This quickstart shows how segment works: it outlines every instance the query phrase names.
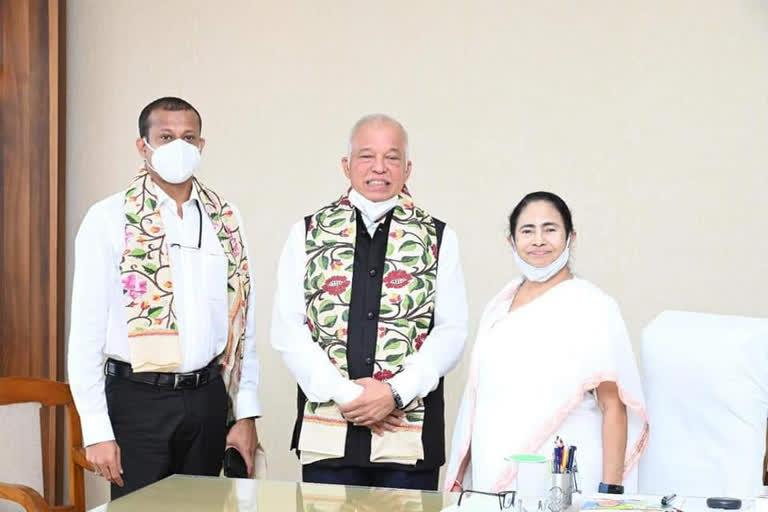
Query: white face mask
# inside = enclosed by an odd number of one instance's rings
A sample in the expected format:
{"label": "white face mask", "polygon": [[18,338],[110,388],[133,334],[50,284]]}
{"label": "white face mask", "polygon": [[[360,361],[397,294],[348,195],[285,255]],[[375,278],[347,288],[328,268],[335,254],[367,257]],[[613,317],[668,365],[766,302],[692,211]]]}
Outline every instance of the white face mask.
{"label": "white face mask", "polygon": [[354,189],[349,192],[349,199],[352,204],[359,209],[362,214],[368,232],[372,237],[380,220],[393,208],[397,205],[398,199],[398,195],[388,200],[379,202],[375,202],[368,199]]}
{"label": "white face mask", "polygon": [[551,263],[543,267],[536,267],[524,261],[518,253],[513,241],[512,243],[513,255],[518,267],[527,280],[537,282],[545,282],[555,275],[568,264],[569,256],[570,236],[566,242],[566,246],[562,253]]}
{"label": "white face mask", "polygon": [[177,139],[156,149],[152,147],[145,138],[145,143],[152,151],[151,159],[148,163],[152,170],[156,171],[165,182],[177,184],[182,183],[188,180],[198,168],[201,158],[199,149],[195,146],[181,139]]}

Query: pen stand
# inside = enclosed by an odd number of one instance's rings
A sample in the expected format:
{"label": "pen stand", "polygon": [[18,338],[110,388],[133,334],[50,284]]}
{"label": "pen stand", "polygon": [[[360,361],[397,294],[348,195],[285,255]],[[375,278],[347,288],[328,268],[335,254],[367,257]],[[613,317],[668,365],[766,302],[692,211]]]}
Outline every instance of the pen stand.
{"label": "pen stand", "polygon": [[577,486],[576,477],[577,468],[574,465],[572,473],[552,473],[552,485],[550,489],[550,494],[548,507],[551,512],[562,512],[573,504],[573,493],[580,492]]}

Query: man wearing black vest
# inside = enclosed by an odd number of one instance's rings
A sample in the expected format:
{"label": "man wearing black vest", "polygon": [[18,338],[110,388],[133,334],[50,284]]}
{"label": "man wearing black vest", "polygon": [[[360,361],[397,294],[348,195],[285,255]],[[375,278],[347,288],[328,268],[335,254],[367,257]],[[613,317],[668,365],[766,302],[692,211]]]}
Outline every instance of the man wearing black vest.
{"label": "man wearing black vest", "polygon": [[467,304],[456,234],[439,220],[415,205],[405,184],[411,172],[406,131],[398,121],[378,113],[359,120],[351,130],[348,155],[340,161],[351,186],[346,193],[293,226],[280,259],[271,333],[272,346],[280,352],[298,383],[298,412],[291,445],[303,464],[303,481],[308,482],[436,490],[440,466],[445,462],[443,377],[461,357],[467,333]]}

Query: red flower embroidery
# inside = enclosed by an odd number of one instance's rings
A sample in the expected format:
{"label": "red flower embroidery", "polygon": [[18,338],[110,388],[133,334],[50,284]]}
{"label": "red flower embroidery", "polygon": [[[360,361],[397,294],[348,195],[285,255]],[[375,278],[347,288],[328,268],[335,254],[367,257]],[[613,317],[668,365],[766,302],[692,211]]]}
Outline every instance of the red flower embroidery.
{"label": "red flower embroidery", "polygon": [[307,230],[308,232],[313,230],[315,226],[314,227],[314,223],[310,221],[309,226],[308,224]]}
{"label": "red flower embroidery", "polygon": [[375,380],[384,381],[392,378],[395,375],[389,370],[382,370],[377,372],[373,376]]}
{"label": "red flower embroidery", "polygon": [[395,270],[388,273],[383,279],[385,285],[389,288],[401,288],[405,286],[412,280],[412,276],[407,272],[403,270]]}
{"label": "red flower embroidery", "polygon": [[334,270],[339,270],[343,265],[342,261],[340,260],[333,260],[331,263],[331,268]]}
{"label": "red flower embroidery", "polygon": [[344,228],[340,233],[340,236],[343,237],[349,237],[350,233],[348,228]]}
{"label": "red flower embroidery", "polygon": [[389,237],[395,239],[399,239],[403,237],[405,233],[403,229],[397,229],[389,234]]}
{"label": "red flower embroidery", "polygon": [[421,347],[423,343],[427,336],[426,332],[418,335],[415,339],[415,349],[418,351]]}
{"label": "red flower embroidery", "polygon": [[332,295],[340,295],[346,291],[350,284],[350,282],[346,276],[332,276],[326,280],[322,287],[325,291]]}
{"label": "red flower embroidery", "polygon": [[399,304],[402,302],[402,298],[399,294],[395,294],[395,295],[389,298],[389,300],[390,304],[395,305]]}
{"label": "red flower embroidery", "polygon": [[348,206],[352,205],[351,204],[348,198],[348,197],[344,196],[346,197],[341,198],[339,202],[339,205]]}
{"label": "red flower embroidery", "polygon": [[384,337],[388,331],[389,330],[385,327],[379,327],[378,330],[378,337]]}
{"label": "red flower embroidery", "polygon": [[306,320],[306,324],[310,332],[310,333],[314,330],[314,326],[312,322],[308,317]]}
{"label": "red flower embroidery", "polygon": [[433,244],[431,247],[432,253],[435,259],[436,258],[437,260],[438,256],[438,248],[436,244]]}

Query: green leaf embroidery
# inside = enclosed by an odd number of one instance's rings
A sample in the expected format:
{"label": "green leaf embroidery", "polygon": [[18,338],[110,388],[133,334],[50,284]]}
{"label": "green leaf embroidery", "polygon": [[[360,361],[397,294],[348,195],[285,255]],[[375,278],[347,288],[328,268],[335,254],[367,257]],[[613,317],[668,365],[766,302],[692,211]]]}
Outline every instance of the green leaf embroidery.
{"label": "green leaf embroidery", "polygon": [[408,311],[412,308],[414,303],[413,299],[411,295],[406,295],[404,299],[403,300],[403,306],[401,307],[407,311]]}
{"label": "green leaf embroidery", "polygon": [[418,290],[424,287],[424,284],[422,279],[418,277],[417,277],[410,283],[409,287],[409,291],[413,291]]}
{"label": "green leaf embroidery", "polygon": [[343,322],[348,323],[349,317],[349,309],[347,308],[346,307],[342,314],[342,318]]}
{"label": "green leaf embroidery", "polygon": [[388,305],[386,304],[382,304],[380,307],[380,314],[387,314],[392,313],[393,309]]}
{"label": "green leaf embroidery", "polygon": [[423,422],[423,414],[419,413],[409,413],[405,415],[408,422],[415,423]]}
{"label": "green leaf embroidery", "polygon": [[335,349],[332,354],[335,358],[339,359],[347,357],[346,356],[346,350],[344,347],[340,347],[336,349]]}
{"label": "green leaf embroidery", "polygon": [[330,222],[328,226],[331,228],[339,226],[345,223],[346,222],[345,219],[341,218],[337,219],[336,219],[331,222]]}
{"label": "green leaf embroidery", "polygon": [[416,242],[412,240],[408,240],[401,245],[400,250],[401,252],[406,251],[410,249],[416,249],[420,248],[420,245]]}
{"label": "green leaf embroidery", "polygon": [[405,318],[401,318],[395,320],[394,324],[399,327],[405,327],[407,328],[409,324],[408,320],[404,319]]}
{"label": "green leaf embroidery", "polygon": [[337,320],[338,316],[337,315],[333,315],[331,316],[326,318],[324,322],[322,323],[323,327],[330,327],[334,326]]}
{"label": "green leaf embroidery", "polygon": [[334,305],[333,301],[329,300],[325,300],[320,304],[318,312],[321,313],[332,310],[334,306]]}
{"label": "green leaf embroidery", "polygon": [[128,221],[132,224],[136,224],[136,225],[140,224],[140,218],[137,214],[131,213],[126,213],[125,215]]}
{"label": "green leaf embroidery", "polygon": [[330,260],[327,255],[323,255],[321,258],[321,268],[326,269],[328,269],[329,264]]}
{"label": "green leaf embroidery", "polygon": [[151,210],[155,210],[157,204],[155,200],[151,197],[147,197],[145,201],[145,206]]}
{"label": "green leaf embroidery", "polygon": [[354,251],[352,250],[345,250],[336,253],[336,256],[341,259],[352,259],[354,256]]}
{"label": "green leaf embroidery", "polygon": [[148,316],[151,318],[157,318],[160,314],[164,308],[162,307],[164,306],[157,306],[159,307],[155,307],[149,308],[148,312]]}
{"label": "green leaf embroidery", "polygon": [[387,247],[386,254],[387,257],[391,257],[394,252],[394,245],[391,243],[389,243]]}
{"label": "green leaf embroidery", "polygon": [[128,254],[131,256],[140,259],[144,259],[146,256],[146,250],[139,248],[135,248]]}
{"label": "green leaf embroidery", "polygon": [[430,322],[427,320],[423,318],[418,318],[414,320],[418,327],[420,327],[424,329],[430,328],[429,327]]}
{"label": "green leaf embroidery", "polygon": [[386,350],[391,349],[396,347],[402,343],[402,340],[398,339],[392,339],[388,341],[387,341],[382,350]]}
{"label": "green leaf embroidery", "polygon": [[405,264],[410,264],[415,262],[419,260],[419,256],[405,256],[400,260]]}
{"label": "green leaf embroidery", "polygon": [[143,264],[143,268],[148,274],[153,275],[157,270],[157,265],[151,263]]}
{"label": "green leaf embroidery", "polygon": [[387,356],[385,360],[392,365],[398,365],[404,358],[404,354],[390,354],[392,355]]}

